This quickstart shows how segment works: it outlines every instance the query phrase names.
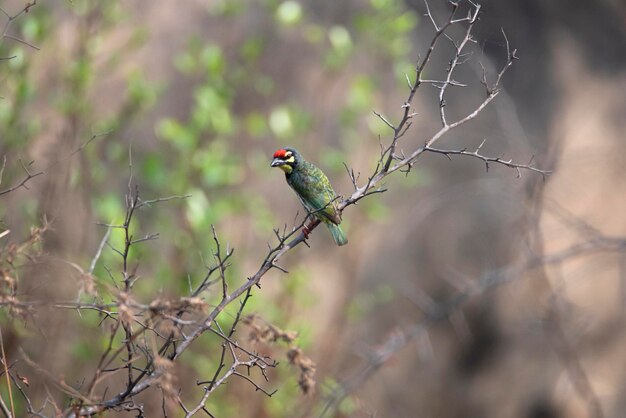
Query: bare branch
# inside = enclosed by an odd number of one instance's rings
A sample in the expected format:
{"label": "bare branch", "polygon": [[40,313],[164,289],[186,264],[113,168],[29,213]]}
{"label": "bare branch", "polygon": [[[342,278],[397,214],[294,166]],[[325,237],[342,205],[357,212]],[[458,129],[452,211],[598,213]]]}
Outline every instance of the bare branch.
{"label": "bare branch", "polygon": [[[0,191],[0,196],[7,194],[15,190],[23,187],[28,190],[27,183],[32,179],[39,176],[44,174],[44,171],[40,171],[32,173],[29,171],[27,166],[31,166],[32,162],[27,165],[23,164],[22,160],[18,160],[23,170],[25,171],[26,175],[20,182],[4,190]],[[4,162],[3,164],[2,171],[4,171]],[[6,162],[6,156],[4,160]]]}
{"label": "bare branch", "polygon": [[[109,246],[108,237],[113,228],[123,231],[124,245],[113,251],[120,256],[122,283],[111,289],[114,299],[113,305],[97,304],[67,304],[67,308],[95,310],[103,316],[102,320],[113,325],[109,338],[109,346],[105,349],[86,393],[81,394],[72,388],[63,389],[78,400],[78,407],[67,411],[67,416],[84,416],[95,415],[114,408],[141,410],[133,401],[134,397],[149,388],[159,385],[166,396],[171,379],[168,367],[180,358],[201,335],[209,331],[221,337],[221,351],[218,365],[209,374],[210,380],[198,382],[204,390],[192,407],[185,407],[178,394],[170,394],[189,418],[201,410],[209,414],[206,405],[212,393],[234,376],[244,379],[268,396],[274,395],[260,386],[245,372],[255,368],[267,381],[266,369],[275,365],[271,360],[241,346],[233,336],[254,288],[271,269],[288,272],[278,264],[283,256],[301,243],[305,243],[308,236],[321,222],[310,212],[301,223],[290,230],[287,226],[273,230],[276,236],[255,273],[238,282],[226,276],[232,250],[222,244],[214,227],[212,231],[215,250],[203,277],[195,288],[189,278],[189,297],[176,303],[158,298],[146,306],[132,299],[133,285],[138,277],[137,268],[130,256],[132,245],[157,238],[158,234],[149,234],[137,239],[133,238],[131,226],[139,208],[172,199],[184,199],[189,195],[173,196],[144,201],[139,198],[139,189],[134,185],[132,151],[129,147],[129,175],[125,217],[121,225],[110,224],[87,271],[92,273],[105,246]],[[454,78],[455,69],[473,57],[469,48],[474,42],[472,32],[481,8],[473,2],[467,17],[457,17],[459,2],[450,2],[451,10],[446,20],[439,24],[426,3],[427,15],[435,31],[423,58],[418,58],[415,67],[415,82],[407,74],[408,94],[401,108],[397,125],[379,113],[373,112],[394,132],[381,148],[378,162],[361,187],[358,183],[361,176],[345,166],[355,190],[350,196],[331,202],[340,212],[370,195],[385,192],[385,178],[396,171],[408,173],[424,152],[438,153],[449,157],[459,155],[482,160],[486,164],[498,164],[518,170],[525,169],[545,175],[550,171],[540,169],[531,162],[524,164],[485,155],[481,151],[482,143],[475,151],[437,149],[433,145],[450,132],[473,119],[497,97],[503,75],[515,58],[515,51],[510,51],[507,38],[507,62],[498,72],[494,83],[490,85],[485,74],[482,81],[487,89],[487,97],[455,121],[446,114],[446,93],[450,87],[462,88],[467,86]],[[354,380],[343,385],[339,399],[349,393],[388,360],[392,354],[413,340],[426,334],[430,324],[436,321],[462,318],[459,309],[465,300],[489,287],[505,282],[520,271],[503,269],[479,280],[481,286],[465,291],[442,304],[420,294],[414,299],[424,312],[425,321],[394,336],[370,354],[367,366]],[[397,144],[405,136],[417,114],[413,109],[413,102],[422,82],[439,89],[439,118],[442,126],[429,137],[423,139],[423,145],[404,151]],[[445,77],[421,78],[426,72],[440,38],[450,39],[454,48]],[[106,373],[125,373],[124,385],[119,392],[94,402],[93,395]],[[227,307],[240,303],[230,330],[223,325]],[[456,40],[447,31],[454,25],[465,30]],[[212,295],[207,290],[214,284],[218,287],[222,287]],[[602,241],[604,246],[617,246],[623,243]],[[573,255],[590,248],[571,248]],[[164,332],[159,326],[164,324],[168,326]],[[212,296],[211,305],[204,300]],[[525,268],[532,268],[529,260]],[[25,186],[28,178],[18,187]],[[571,254],[560,254],[568,258]],[[594,248],[599,248],[599,240]]]}
{"label": "bare branch", "polygon": [[112,228],[113,227],[109,226],[101,241],[93,258],[90,264],[88,271],[89,274],[93,273],[94,270],[97,262],[99,259],[102,253],[104,247],[110,236]]}
{"label": "bare branch", "polygon": [[516,163],[511,160],[513,159],[505,160],[500,157],[491,157],[484,155],[479,152],[482,145],[473,151],[468,151],[464,149],[460,150],[450,150],[440,149],[428,146],[425,147],[425,151],[444,155],[449,158],[452,155],[456,155],[469,156],[481,160],[485,163],[485,167],[488,172],[490,165],[488,164],[492,163],[502,165],[517,170],[517,178],[521,177],[521,170],[527,170],[539,173],[544,177],[550,174],[553,171],[547,170],[543,170],[531,164]]}
{"label": "bare branch", "polygon": [[[27,183],[32,179],[48,172],[50,169],[58,164],[71,158],[75,155],[80,152],[95,139],[102,136],[106,136],[109,132],[104,132],[106,133],[95,134],[88,140],[73,151],[67,156],[55,161],[46,168],[36,172],[31,172],[28,168],[34,163],[32,162],[25,165],[20,158],[19,162],[26,175],[20,182],[4,190],[0,191],[0,197],[22,187],[28,190]],[[4,156],[2,168],[0,170],[0,184],[2,179],[6,163],[6,156]]]}

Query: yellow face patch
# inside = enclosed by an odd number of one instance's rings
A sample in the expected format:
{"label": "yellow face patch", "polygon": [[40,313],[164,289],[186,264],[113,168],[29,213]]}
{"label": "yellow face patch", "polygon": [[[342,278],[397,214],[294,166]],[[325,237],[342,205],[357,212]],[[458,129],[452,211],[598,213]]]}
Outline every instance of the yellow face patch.
{"label": "yellow face patch", "polygon": [[291,173],[293,169],[290,165],[286,164],[278,166],[278,167],[287,174]]}
{"label": "yellow face patch", "polygon": [[286,154],[286,158],[282,161],[284,161],[288,164],[283,164],[279,166],[279,168],[288,174],[292,172],[293,169],[291,165],[295,162],[295,158],[290,151]]}

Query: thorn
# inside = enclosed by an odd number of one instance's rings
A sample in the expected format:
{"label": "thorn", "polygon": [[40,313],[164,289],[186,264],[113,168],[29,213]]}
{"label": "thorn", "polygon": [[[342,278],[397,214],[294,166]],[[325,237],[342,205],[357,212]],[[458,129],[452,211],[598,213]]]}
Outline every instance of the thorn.
{"label": "thorn", "polygon": [[286,269],[273,262],[271,263],[272,267],[276,268],[281,271],[285,273],[289,273]]}

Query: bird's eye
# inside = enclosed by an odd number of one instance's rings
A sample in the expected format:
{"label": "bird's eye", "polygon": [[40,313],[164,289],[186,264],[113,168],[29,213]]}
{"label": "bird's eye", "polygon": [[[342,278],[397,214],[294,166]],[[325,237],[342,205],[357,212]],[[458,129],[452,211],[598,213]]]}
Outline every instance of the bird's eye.
{"label": "bird's eye", "polygon": [[292,152],[288,151],[289,152],[285,153],[284,158],[286,159],[292,156]]}

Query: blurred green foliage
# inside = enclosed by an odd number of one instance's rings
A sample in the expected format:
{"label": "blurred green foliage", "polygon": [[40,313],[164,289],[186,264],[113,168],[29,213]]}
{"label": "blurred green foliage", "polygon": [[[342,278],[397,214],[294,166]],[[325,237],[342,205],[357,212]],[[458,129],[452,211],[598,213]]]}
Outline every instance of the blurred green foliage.
{"label": "blurred green foliage", "polygon": [[[357,14],[329,20],[312,12],[314,6],[297,0],[253,2],[238,0],[212,2],[205,10],[207,21],[229,25],[254,15],[261,32],[248,31],[243,40],[210,39],[191,32],[185,48],[170,59],[178,77],[187,85],[188,100],[174,109],[158,105],[177,92],[170,79],[153,76],[151,68],[134,63],[144,45],[154,41],[146,28],[131,20],[123,2],[75,0],[61,5],[39,4],[13,23],[18,35],[42,51],[5,39],[0,42],[0,56],[15,58],[0,62],[0,122],[2,155],[24,157],[37,145],[49,146],[51,131],[59,131],[60,159],[67,158],[71,189],[82,190],[95,221],[120,225],[125,216],[124,196],[131,171],[143,199],[191,194],[187,199],[155,205],[139,212],[130,228],[135,238],[158,231],[162,240],[134,246],[130,256],[142,277],[135,289],[135,297],[146,302],[158,294],[187,295],[190,283],[198,285],[215,248],[209,227],[215,225],[224,242],[272,240],[272,228],[287,222],[277,217],[266,197],[255,191],[254,180],[269,176],[268,155],[277,144],[301,145],[317,152],[309,157],[338,178],[344,174],[344,164],[365,136],[388,135],[388,127],[370,114],[380,103],[380,79],[350,63],[356,55],[382,54],[394,69],[398,83],[405,83],[404,73],[411,67],[411,33],[418,19],[400,0],[372,0],[361,5]],[[280,38],[291,38],[329,74],[349,73],[347,91],[336,118],[339,136],[334,144],[309,145],[305,142],[322,134],[321,121],[309,112],[307,102],[284,90],[283,82],[267,70],[274,42]],[[277,305],[276,296],[257,291],[247,306],[247,312],[259,312],[266,320],[282,328],[299,330],[298,345],[304,349],[313,348],[315,324],[292,307],[305,310],[317,302],[309,287],[310,274],[304,269],[296,268],[279,284],[278,298],[291,302]],[[281,389],[264,403],[268,416],[281,417],[298,405],[297,371],[280,366],[269,386]],[[208,376],[215,370],[220,342],[216,336],[206,334],[182,360],[199,375]],[[119,254],[105,249],[94,273],[102,301],[110,302],[112,283],[121,281]],[[24,197],[12,204],[11,210],[22,212],[23,230],[38,223],[46,210],[45,201]],[[383,286],[375,292],[355,299],[347,310],[352,317],[391,297]],[[88,363],[109,343],[104,336],[94,341],[79,341],[71,348],[74,356]],[[236,406],[228,400],[227,388],[210,400],[209,409],[217,416],[236,416]],[[367,199],[361,206],[371,221],[384,221],[389,211],[380,199]],[[250,273],[239,258],[226,273],[233,287]],[[90,247],[78,261],[85,266],[106,227],[92,228]],[[123,231],[114,228],[109,241],[110,247],[123,248]],[[12,183],[22,175],[15,163],[4,174],[3,182]],[[109,133],[93,141],[70,161],[67,156],[95,134]],[[233,320],[237,306],[231,306],[219,320],[226,329]],[[355,409],[348,398],[340,408],[346,415]],[[234,224],[248,231],[236,236],[229,235]],[[112,98],[105,94],[112,85],[123,95]],[[62,34],[63,29],[74,34],[69,44]],[[260,255],[256,246],[243,255]],[[82,319],[94,326],[97,315]],[[0,218],[6,217],[6,208],[0,208]],[[354,128],[360,123],[366,130]]]}

